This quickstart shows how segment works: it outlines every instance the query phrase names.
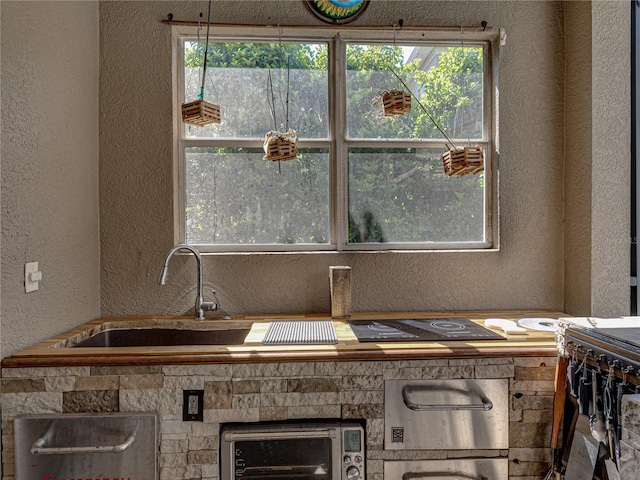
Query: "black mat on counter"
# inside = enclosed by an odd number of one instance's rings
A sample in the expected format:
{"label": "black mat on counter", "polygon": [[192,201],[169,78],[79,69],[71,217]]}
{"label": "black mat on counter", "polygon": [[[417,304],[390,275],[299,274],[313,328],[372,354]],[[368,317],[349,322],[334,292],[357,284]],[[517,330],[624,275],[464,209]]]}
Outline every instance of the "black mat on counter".
{"label": "black mat on counter", "polygon": [[480,325],[467,318],[432,318],[428,319],[405,319],[383,320],[349,320],[348,323],[360,342],[404,342],[427,341],[440,341],[455,340],[459,341],[480,340],[505,340],[507,338]]}

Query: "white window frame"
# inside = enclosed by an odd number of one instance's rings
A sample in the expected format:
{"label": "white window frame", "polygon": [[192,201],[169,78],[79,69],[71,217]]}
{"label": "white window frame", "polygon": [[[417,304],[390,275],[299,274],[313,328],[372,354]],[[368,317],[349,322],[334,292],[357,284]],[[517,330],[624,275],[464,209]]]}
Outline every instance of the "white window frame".
{"label": "white window frame", "polygon": [[[348,243],[347,221],[348,199],[348,169],[347,152],[349,147],[381,147],[392,148],[396,146],[421,148],[444,147],[444,140],[390,140],[348,139],[346,133],[346,43],[411,44],[461,44],[460,31],[403,31],[401,36],[385,30],[350,29],[346,27],[313,30],[313,35],[309,35],[310,27],[275,27],[245,26],[239,34],[239,27],[216,26],[211,28],[210,41],[264,41],[271,42],[283,40],[305,43],[327,43],[329,50],[329,137],[325,139],[299,139],[299,148],[328,148],[330,153],[329,232],[331,241],[326,244],[197,244],[198,249],[203,253],[284,252],[312,252],[331,251],[336,252],[379,251],[494,251],[499,249],[497,191],[497,180],[494,174],[494,158],[497,146],[495,136],[498,120],[494,97],[497,91],[496,33],[464,31],[464,46],[475,45],[484,47],[483,62],[484,79],[483,84],[484,113],[483,138],[473,143],[484,149],[485,201],[484,242]],[[173,91],[174,205],[174,243],[184,243],[186,238],[185,223],[185,148],[203,146],[230,146],[229,139],[187,139],[185,125],[181,120],[181,106],[184,101],[184,40],[196,37],[198,27],[172,26]],[[262,140],[233,139],[233,146],[262,148]],[[459,145],[464,145],[467,139],[452,139]]]}

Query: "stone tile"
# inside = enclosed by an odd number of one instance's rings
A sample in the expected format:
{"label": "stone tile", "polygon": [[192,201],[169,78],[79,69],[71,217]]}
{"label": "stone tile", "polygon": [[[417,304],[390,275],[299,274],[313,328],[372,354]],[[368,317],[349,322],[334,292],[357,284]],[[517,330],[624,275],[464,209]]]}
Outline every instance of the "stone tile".
{"label": "stone tile", "polygon": [[118,390],[88,390],[84,391],[63,392],[63,413],[94,413],[119,412],[119,394]]}
{"label": "stone tile", "polygon": [[217,450],[219,447],[219,439],[218,435],[214,435],[210,436],[191,436],[188,442],[189,450]]}
{"label": "stone tile", "polygon": [[42,392],[46,391],[46,387],[44,378],[32,378],[26,379],[0,379],[0,393],[17,393],[38,392]]}
{"label": "stone tile", "polygon": [[76,385],[75,389],[78,391],[95,390],[118,390],[120,383],[120,376],[97,376],[95,377],[80,377],[76,378]]}
{"label": "stone tile", "polygon": [[187,438],[181,439],[177,439],[173,440],[165,439],[163,434],[163,438],[160,444],[160,453],[184,453],[188,451],[189,444],[189,440]]}
{"label": "stone tile", "polygon": [[556,357],[514,357],[513,360],[514,365],[518,367],[527,367],[531,368],[546,367],[555,367],[557,361]]}
{"label": "stone tile", "polygon": [[513,410],[552,410],[553,406],[553,395],[524,395],[520,396],[516,394],[511,394],[511,405]]}
{"label": "stone tile", "polygon": [[259,407],[259,421],[275,421],[286,420],[288,417],[288,408],[283,406],[281,407]]}
{"label": "stone tile", "polygon": [[637,474],[640,470],[640,451],[624,441],[619,444],[621,445],[620,468],[620,475],[622,480],[629,480],[637,478]]}
{"label": "stone tile", "polygon": [[230,381],[212,381],[208,382],[205,382],[204,389],[204,410],[219,409],[227,409],[232,408],[232,385]]}
{"label": "stone tile", "polygon": [[553,419],[553,410],[526,410],[522,412],[522,418],[521,418],[524,423],[551,423]]}
{"label": "stone tile", "polygon": [[529,448],[542,447],[547,445],[549,441],[551,433],[551,424],[515,422],[509,422],[509,445],[513,448]]}
{"label": "stone tile", "polygon": [[168,376],[164,376],[163,384],[165,388],[180,390],[204,390],[204,386],[206,377],[202,376]]}
{"label": "stone tile", "polygon": [[232,365],[228,364],[216,364],[212,365],[166,365],[162,366],[162,374],[169,376],[202,376],[211,377],[212,381],[214,378],[223,379],[230,379],[232,374]]}
{"label": "stone tile", "polygon": [[423,379],[470,379],[475,377],[475,368],[470,365],[462,365],[458,366],[450,366],[444,367],[424,368]]}
{"label": "stone tile", "polygon": [[164,377],[160,374],[151,374],[147,375],[124,375],[120,376],[120,389],[156,389],[163,388],[164,384]]}
{"label": "stone tile", "polygon": [[0,412],[2,415],[2,429],[4,434],[7,430],[7,423],[13,420],[13,416],[24,414],[51,413],[62,412],[62,393],[58,392],[38,392],[36,393],[16,393],[4,394],[0,396]]}
{"label": "stone tile", "polygon": [[288,383],[286,379],[267,379],[260,381],[260,393],[270,393],[287,392],[287,383]]}
{"label": "stone tile", "polygon": [[339,392],[340,388],[339,383],[341,378],[294,378],[288,380],[287,392],[294,392],[305,393],[314,392]]}
{"label": "stone tile", "polygon": [[[385,368],[383,372],[383,376],[384,380],[404,379],[411,380],[418,380],[424,377],[424,368]],[[435,368],[447,368],[445,367],[432,367]]]}
{"label": "stone tile", "polygon": [[260,409],[257,408],[253,409],[247,409],[243,410],[227,409],[204,410],[204,421],[207,423],[217,423],[240,422],[256,422],[260,420]]}
{"label": "stone tile", "polygon": [[384,362],[372,361],[370,362],[367,361],[363,362],[319,362],[315,364],[315,370],[311,376],[326,376],[359,375],[382,375],[382,371]]}
{"label": "stone tile", "polygon": [[341,417],[345,419],[378,419],[384,417],[384,405],[352,405],[348,404],[346,405],[342,405],[342,413]]}
{"label": "stone tile", "polygon": [[326,418],[340,418],[341,409],[340,405],[316,405],[314,406],[299,406],[287,407],[287,417],[291,419]]}
{"label": "stone tile", "polygon": [[63,376],[74,376],[78,377],[83,376],[88,376],[90,373],[90,367],[38,367],[34,368],[2,368],[2,378],[29,378]]}
{"label": "stone tile", "polygon": [[545,462],[549,463],[551,460],[551,448],[511,448],[509,451],[509,460],[517,460],[521,462]]}
{"label": "stone tile", "polygon": [[383,390],[384,386],[383,375],[348,375],[342,377],[342,381],[341,388],[344,390]]}
{"label": "stone tile", "polygon": [[187,466],[178,467],[172,468],[166,467],[161,469],[160,473],[159,480],[183,480],[202,479],[202,469],[200,465],[189,465]]}
{"label": "stone tile", "polygon": [[374,390],[364,391],[355,390],[351,391],[344,391],[340,393],[340,404],[361,405],[371,404],[374,405],[382,405],[384,402],[384,391],[380,390]]}
{"label": "stone tile", "polygon": [[639,450],[640,450],[640,394],[631,395],[623,396],[622,405],[623,418],[622,433],[622,440],[631,446]]}
{"label": "stone tile", "polygon": [[384,419],[372,419],[366,421],[366,438],[367,446],[376,445],[383,445],[384,441]]}
{"label": "stone tile", "polygon": [[232,390],[233,394],[237,394],[258,393],[261,391],[261,381],[256,379],[257,380],[235,380],[235,378],[232,382]]}
{"label": "stone tile", "polygon": [[513,365],[509,364],[504,364],[502,365],[483,365],[475,366],[475,378],[482,379],[505,378],[512,378],[514,375],[514,369]]}
{"label": "stone tile", "polygon": [[555,388],[553,381],[510,381],[509,392],[554,392]]}
{"label": "stone tile", "polygon": [[211,436],[215,437],[219,434],[220,428],[220,424],[216,423],[192,422],[192,434],[195,436],[204,436],[202,437]]}
{"label": "stone tile", "polygon": [[555,378],[555,367],[541,367],[531,368],[516,366],[515,369],[515,381],[539,381],[554,382]]}
{"label": "stone tile", "polygon": [[158,463],[162,470],[173,467],[173,468],[185,466],[187,462],[187,452],[183,452],[179,453],[160,453],[158,457]]}
{"label": "stone tile", "polygon": [[182,391],[178,391],[169,389],[145,389],[141,390],[135,389],[130,390],[120,390],[120,410],[124,412],[145,411],[156,411],[164,417],[171,414],[177,418],[181,418],[182,408]]}
{"label": "stone tile", "polygon": [[513,365],[513,358],[468,358],[464,359],[448,359],[448,366],[461,366],[465,365],[470,366],[486,366],[495,365],[493,366],[502,365]]}
{"label": "stone tile", "polygon": [[260,406],[293,406],[316,405],[321,405],[340,404],[340,393],[324,392],[319,392],[317,393],[288,393],[284,394],[280,393],[269,393],[261,394]]}
{"label": "stone tile", "polygon": [[160,425],[161,433],[163,436],[167,434],[186,434],[187,440],[192,431],[192,425],[196,422],[185,422],[181,420],[163,420]]}
{"label": "stone tile", "polygon": [[256,364],[233,364],[233,378],[244,379],[270,377],[284,377],[288,378],[295,377],[312,377],[315,373],[314,363],[310,362],[302,362],[298,363],[278,363]]}
{"label": "stone tile", "polygon": [[215,450],[195,450],[187,452],[187,464],[196,464],[201,465],[210,464],[216,464],[218,461],[218,452]]}
{"label": "stone tile", "polygon": [[520,462],[510,461],[509,468],[509,474],[510,478],[518,478],[518,480],[525,476],[528,476],[539,479],[543,478],[549,470],[550,466],[550,462],[526,462],[518,461]]}
{"label": "stone tile", "polygon": [[156,375],[162,373],[162,366],[92,366],[90,369],[90,375],[94,376],[103,375]]}
{"label": "stone tile", "polygon": [[232,395],[232,408],[237,409],[257,408],[260,407],[260,401],[261,397],[259,393],[252,393],[254,394]]}
{"label": "stone tile", "polygon": [[55,392],[60,392],[71,391],[75,390],[75,385],[76,377],[44,377],[46,391]]}

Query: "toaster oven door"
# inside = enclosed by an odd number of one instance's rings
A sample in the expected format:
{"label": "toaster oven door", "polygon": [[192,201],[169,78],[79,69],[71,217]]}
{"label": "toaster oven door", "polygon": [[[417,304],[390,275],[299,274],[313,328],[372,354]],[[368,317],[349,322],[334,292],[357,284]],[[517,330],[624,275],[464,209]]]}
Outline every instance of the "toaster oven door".
{"label": "toaster oven door", "polygon": [[302,431],[283,431],[223,432],[221,446],[222,456],[221,461],[222,479],[229,480],[337,480],[341,478],[339,438],[334,428]]}

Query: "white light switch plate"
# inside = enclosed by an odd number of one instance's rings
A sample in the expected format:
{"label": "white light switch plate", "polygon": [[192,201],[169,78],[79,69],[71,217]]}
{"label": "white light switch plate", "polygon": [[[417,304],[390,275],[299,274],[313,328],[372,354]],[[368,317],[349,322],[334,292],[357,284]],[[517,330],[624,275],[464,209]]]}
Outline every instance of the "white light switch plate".
{"label": "white light switch plate", "polygon": [[38,290],[39,286],[39,282],[42,278],[42,274],[39,270],[38,266],[38,262],[30,262],[25,264],[25,292],[28,293]]}

